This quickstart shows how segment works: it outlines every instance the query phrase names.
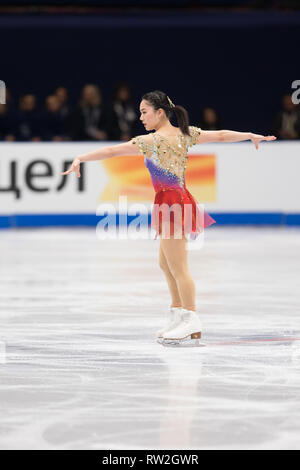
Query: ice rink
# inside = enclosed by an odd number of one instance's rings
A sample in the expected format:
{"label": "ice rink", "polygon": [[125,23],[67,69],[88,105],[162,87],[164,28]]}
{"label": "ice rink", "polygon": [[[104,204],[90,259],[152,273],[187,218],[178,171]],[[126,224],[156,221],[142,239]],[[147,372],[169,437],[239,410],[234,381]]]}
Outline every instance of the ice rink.
{"label": "ice rink", "polygon": [[162,346],[156,342],[155,333],[164,323],[170,300],[166,280],[158,265],[159,240],[98,240],[94,228],[49,228],[0,231],[1,252],[0,291],[1,326],[0,341],[0,449],[300,449],[300,254],[300,230],[296,228],[232,227],[218,227],[207,228],[203,249],[189,253],[189,266],[197,288],[197,309],[203,320],[203,346],[190,348]]}

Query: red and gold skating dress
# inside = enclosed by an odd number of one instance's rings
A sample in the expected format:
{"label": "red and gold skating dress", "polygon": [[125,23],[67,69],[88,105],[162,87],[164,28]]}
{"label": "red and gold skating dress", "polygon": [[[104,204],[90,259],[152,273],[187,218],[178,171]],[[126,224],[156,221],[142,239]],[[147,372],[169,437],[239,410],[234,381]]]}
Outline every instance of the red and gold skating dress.
{"label": "red and gold skating dress", "polygon": [[201,132],[201,129],[194,126],[189,126],[190,136],[182,133],[181,131],[175,136],[166,137],[156,132],[145,135],[137,136],[131,139],[133,144],[137,144],[141,152],[144,156],[144,162],[150,173],[152,182],[155,192],[155,197],[151,217],[151,226],[156,232],[155,240],[158,235],[169,238],[169,235],[174,235],[179,238],[184,234],[187,239],[195,240],[200,233],[208,226],[216,222],[197,202],[185,186],[185,172],[188,155],[188,148],[197,143],[197,139]]}

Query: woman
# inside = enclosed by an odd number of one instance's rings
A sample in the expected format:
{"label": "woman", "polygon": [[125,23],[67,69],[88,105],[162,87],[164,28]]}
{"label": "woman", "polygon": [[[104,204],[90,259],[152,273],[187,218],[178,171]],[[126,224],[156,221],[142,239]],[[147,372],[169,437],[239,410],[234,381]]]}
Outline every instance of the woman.
{"label": "woman", "polygon": [[129,86],[125,83],[116,83],[111,104],[108,109],[108,134],[111,141],[128,141],[134,134],[133,130],[137,121],[137,115],[134,109],[131,98],[131,92]]}
{"label": "woman", "polygon": [[[153,185],[156,193],[153,207],[151,225],[161,237],[159,255],[159,265],[165,274],[172,300],[167,326],[157,332],[158,341],[164,344],[175,342],[198,340],[201,336],[201,322],[196,311],[195,300],[195,284],[188,270],[186,245],[188,237],[194,239],[206,227],[216,222],[205,212],[201,214],[194,199],[185,186],[184,177],[188,147],[192,145],[211,142],[232,142],[248,140],[252,140],[256,148],[261,140],[275,140],[275,136],[264,136],[246,132],[239,132],[227,130],[211,131],[205,131],[193,126],[189,126],[188,112],[181,106],[174,105],[170,99],[163,91],[148,92],[143,96],[140,105],[141,120],[148,131],[155,130],[155,132],[135,137],[128,142],[102,148],[75,158],[70,168],[63,175],[69,174],[74,171],[80,178],[80,163],[93,160],[99,160],[113,157],[143,154],[145,164],[150,172]],[[170,217],[160,211],[161,206],[170,208],[176,205],[177,213],[171,212]],[[171,124],[170,119],[174,111],[176,115],[179,129]],[[192,210],[186,211],[186,206]],[[185,217],[187,212],[189,216]]]}
{"label": "woman", "polygon": [[81,99],[77,108],[69,118],[69,134],[72,140],[78,141],[103,140],[107,140],[107,114],[104,106],[102,102],[102,93],[99,87],[93,84],[86,84],[83,88],[81,94]]}

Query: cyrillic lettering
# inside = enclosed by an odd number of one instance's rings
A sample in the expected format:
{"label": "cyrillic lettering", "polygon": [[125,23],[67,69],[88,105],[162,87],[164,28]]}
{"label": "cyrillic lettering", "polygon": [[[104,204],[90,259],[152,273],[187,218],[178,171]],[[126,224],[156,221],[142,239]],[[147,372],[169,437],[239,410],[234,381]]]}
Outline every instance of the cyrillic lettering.
{"label": "cyrillic lettering", "polygon": [[0,186],[0,191],[3,192],[15,191],[16,200],[20,198],[20,190],[16,185],[16,172],[17,162],[15,161],[11,161],[10,164],[10,178],[11,182],[10,186],[6,188],[1,188]]}
{"label": "cyrillic lettering", "polygon": [[[38,192],[45,192],[49,191],[50,188],[42,187],[36,187],[33,183],[34,178],[39,178],[52,176],[53,175],[53,171],[51,165],[47,161],[43,160],[34,160],[27,166],[25,174],[25,180],[28,187],[32,190]],[[40,164],[45,165],[45,172],[34,172],[34,166]]]}

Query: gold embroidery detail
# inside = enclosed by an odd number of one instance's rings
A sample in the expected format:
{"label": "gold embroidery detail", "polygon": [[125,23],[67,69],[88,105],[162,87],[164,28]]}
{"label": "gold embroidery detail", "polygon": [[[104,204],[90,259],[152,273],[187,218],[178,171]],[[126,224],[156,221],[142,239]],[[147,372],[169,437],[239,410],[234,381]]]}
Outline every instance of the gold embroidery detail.
{"label": "gold embroidery detail", "polygon": [[134,144],[138,145],[139,149],[146,157],[151,158],[151,157],[153,153],[153,144],[150,144],[146,142],[142,136],[137,136],[133,138],[132,137],[131,142]]}
{"label": "gold embroidery detail", "polygon": [[191,137],[189,137],[189,146],[192,146],[196,144],[198,138],[201,133],[201,129],[197,127],[193,126],[189,126],[189,130],[190,130]]}
{"label": "gold embroidery detail", "polygon": [[[143,136],[137,136],[131,139],[132,143],[137,144],[142,154],[143,154],[148,158],[153,160],[155,164],[172,175],[178,177],[180,186],[184,186],[184,178],[185,174],[188,149],[191,146],[197,144],[197,139],[201,132],[201,129],[194,126],[189,126],[190,136],[185,135],[180,132],[174,136],[166,137],[158,133],[152,133],[153,139],[153,143],[150,144],[146,142]],[[156,155],[158,156],[153,157],[154,153],[154,146],[156,149]]]}
{"label": "gold embroidery detail", "polygon": [[[156,141],[157,155],[159,162],[159,166],[179,178],[181,186],[184,186],[184,177],[186,165],[187,153],[187,145],[185,140],[185,136],[181,133],[177,134],[176,136],[166,137],[158,133],[152,135]],[[171,141],[175,138],[175,142]]]}

